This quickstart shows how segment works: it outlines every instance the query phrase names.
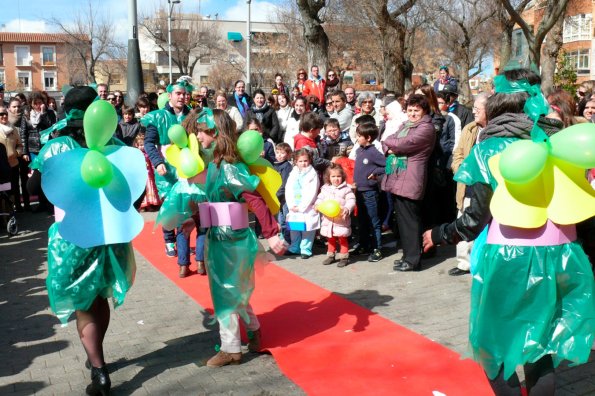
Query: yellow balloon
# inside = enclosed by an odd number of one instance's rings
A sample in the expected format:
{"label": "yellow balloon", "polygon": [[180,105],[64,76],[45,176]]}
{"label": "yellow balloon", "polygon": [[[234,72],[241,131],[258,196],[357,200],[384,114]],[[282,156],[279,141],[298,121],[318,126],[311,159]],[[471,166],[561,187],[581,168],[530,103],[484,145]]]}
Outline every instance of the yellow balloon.
{"label": "yellow balloon", "polygon": [[276,194],[282,184],[282,179],[280,174],[273,168],[267,166],[253,165],[249,165],[249,168],[252,174],[257,176],[260,178],[260,182],[256,189],[256,190],[263,198],[269,209],[273,215],[278,213],[281,206]]}
{"label": "yellow balloon", "polygon": [[328,217],[333,218],[339,215],[341,211],[341,208],[338,202],[335,200],[330,199],[322,202],[317,206],[317,210],[324,215]]}

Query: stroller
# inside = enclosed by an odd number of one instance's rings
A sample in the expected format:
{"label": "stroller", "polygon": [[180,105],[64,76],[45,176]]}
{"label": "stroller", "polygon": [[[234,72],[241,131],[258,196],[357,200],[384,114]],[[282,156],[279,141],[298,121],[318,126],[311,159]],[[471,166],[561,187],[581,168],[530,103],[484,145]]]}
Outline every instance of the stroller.
{"label": "stroller", "polygon": [[15,236],[18,232],[18,226],[15,214],[15,209],[14,204],[11,199],[8,192],[11,190],[10,175],[10,164],[9,166],[6,147],[2,144],[0,144],[0,221],[5,222],[7,231],[10,236]]}

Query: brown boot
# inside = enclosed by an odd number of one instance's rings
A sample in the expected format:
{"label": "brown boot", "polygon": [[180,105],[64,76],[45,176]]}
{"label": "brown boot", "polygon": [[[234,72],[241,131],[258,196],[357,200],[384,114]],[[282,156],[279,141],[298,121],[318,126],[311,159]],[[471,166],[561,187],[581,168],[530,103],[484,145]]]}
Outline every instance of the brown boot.
{"label": "brown boot", "polygon": [[261,330],[259,329],[254,331],[250,331],[248,335],[249,337],[248,350],[255,353],[261,351]]}
{"label": "brown boot", "polygon": [[179,276],[180,278],[184,278],[189,274],[189,270],[188,265],[181,265],[179,269]]}
{"label": "brown boot", "polygon": [[206,274],[206,270],[205,263],[204,261],[198,261],[196,262],[197,266],[197,274],[201,275],[205,275]]}
{"label": "brown boot", "polygon": [[241,362],[242,354],[240,353],[228,353],[224,351],[219,351],[216,355],[209,359],[206,364],[207,367],[222,367],[226,365],[236,365]]}
{"label": "brown boot", "polygon": [[334,253],[327,253],[327,258],[321,263],[324,265],[329,265],[335,262],[336,261]]}
{"label": "brown boot", "polygon": [[337,267],[341,268],[347,266],[349,263],[349,253],[345,253],[343,254],[337,254],[336,256],[339,261],[339,262],[337,265]]}

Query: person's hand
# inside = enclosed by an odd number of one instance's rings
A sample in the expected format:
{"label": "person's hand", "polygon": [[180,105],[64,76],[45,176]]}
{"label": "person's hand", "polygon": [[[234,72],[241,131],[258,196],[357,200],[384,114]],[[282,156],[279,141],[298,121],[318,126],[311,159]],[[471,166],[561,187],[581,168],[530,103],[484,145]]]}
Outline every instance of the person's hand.
{"label": "person's hand", "polygon": [[22,157],[24,161],[28,161],[26,162],[30,161],[30,157],[27,155],[23,155]]}
{"label": "person's hand", "polygon": [[47,105],[43,104],[41,106],[41,113],[46,113],[46,106]]}
{"label": "person's hand", "polygon": [[164,176],[167,172],[167,170],[164,164],[160,164],[156,167],[156,171],[160,176]]}
{"label": "person's hand", "polygon": [[271,250],[277,255],[281,255],[285,252],[287,248],[287,244],[277,235],[275,235],[267,239],[268,244]]}
{"label": "person's hand", "polygon": [[186,220],[182,223],[181,228],[183,233],[186,238],[189,238],[196,225],[194,219],[191,218]]}
{"label": "person's hand", "polygon": [[432,240],[431,234],[433,230],[429,229],[431,230],[428,230],[423,233],[422,242],[424,252],[428,252],[429,250],[435,246]]}
{"label": "person's hand", "polygon": [[350,212],[349,209],[345,208],[342,208],[340,214],[340,216],[344,219],[345,219],[349,216]]}

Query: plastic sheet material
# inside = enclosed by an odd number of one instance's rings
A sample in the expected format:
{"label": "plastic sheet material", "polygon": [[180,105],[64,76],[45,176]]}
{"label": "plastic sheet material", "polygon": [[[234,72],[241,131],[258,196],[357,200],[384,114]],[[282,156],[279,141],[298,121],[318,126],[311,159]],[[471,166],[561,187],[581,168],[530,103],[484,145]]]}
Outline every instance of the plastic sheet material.
{"label": "plastic sheet material", "polygon": [[[209,228],[207,232],[206,251],[210,288],[216,316],[224,323],[228,322],[231,313],[238,313],[244,321],[249,321],[245,308],[254,289],[254,263],[258,248],[257,238],[251,228],[233,230],[231,226],[218,226]],[[246,191],[254,191],[259,182],[259,178],[250,174],[247,167],[244,163],[229,164],[222,160],[218,168],[213,162],[209,165],[205,187],[207,197],[209,202],[228,202],[241,200],[241,194]]]}
{"label": "plastic sheet material", "polygon": [[535,247],[529,246],[507,246],[487,244],[483,247],[480,258],[481,264],[476,269],[472,285],[469,347],[473,358],[481,364],[490,378],[495,378],[503,364],[505,380],[511,376],[517,365],[534,362],[547,354],[551,354],[556,367],[562,360],[568,360],[573,364],[587,363],[590,354],[595,330],[595,299],[593,277],[590,264],[580,245],[575,242],[556,246]]}
{"label": "plastic sheet material", "polygon": [[99,296],[103,298],[112,298],[115,308],[122,304],[128,291],[132,285],[135,277],[136,267],[132,245],[127,243],[101,246],[87,249],[79,247],[63,239],[58,230],[59,223],[55,223],[49,228],[48,261],[48,275],[46,282],[51,308],[63,324],[67,323],[70,316],[75,310],[88,310],[95,299]]}
{"label": "plastic sheet material", "polygon": [[63,152],[71,150],[75,148],[80,148],[81,146],[75,140],[68,136],[62,136],[57,138],[53,139],[47,144],[43,146],[39,153],[31,163],[30,168],[35,170],[36,169],[43,173],[43,166],[46,160]]}
{"label": "plastic sheet material", "polygon": [[181,179],[173,186],[167,195],[160,209],[156,219],[156,225],[159,224],[166,230],[172,230],[178,227],[187,219],[189,219],[196,210],[198,204],[206,201],[206,196],[202,186],[197,184],[189,183],[186,179]]}

